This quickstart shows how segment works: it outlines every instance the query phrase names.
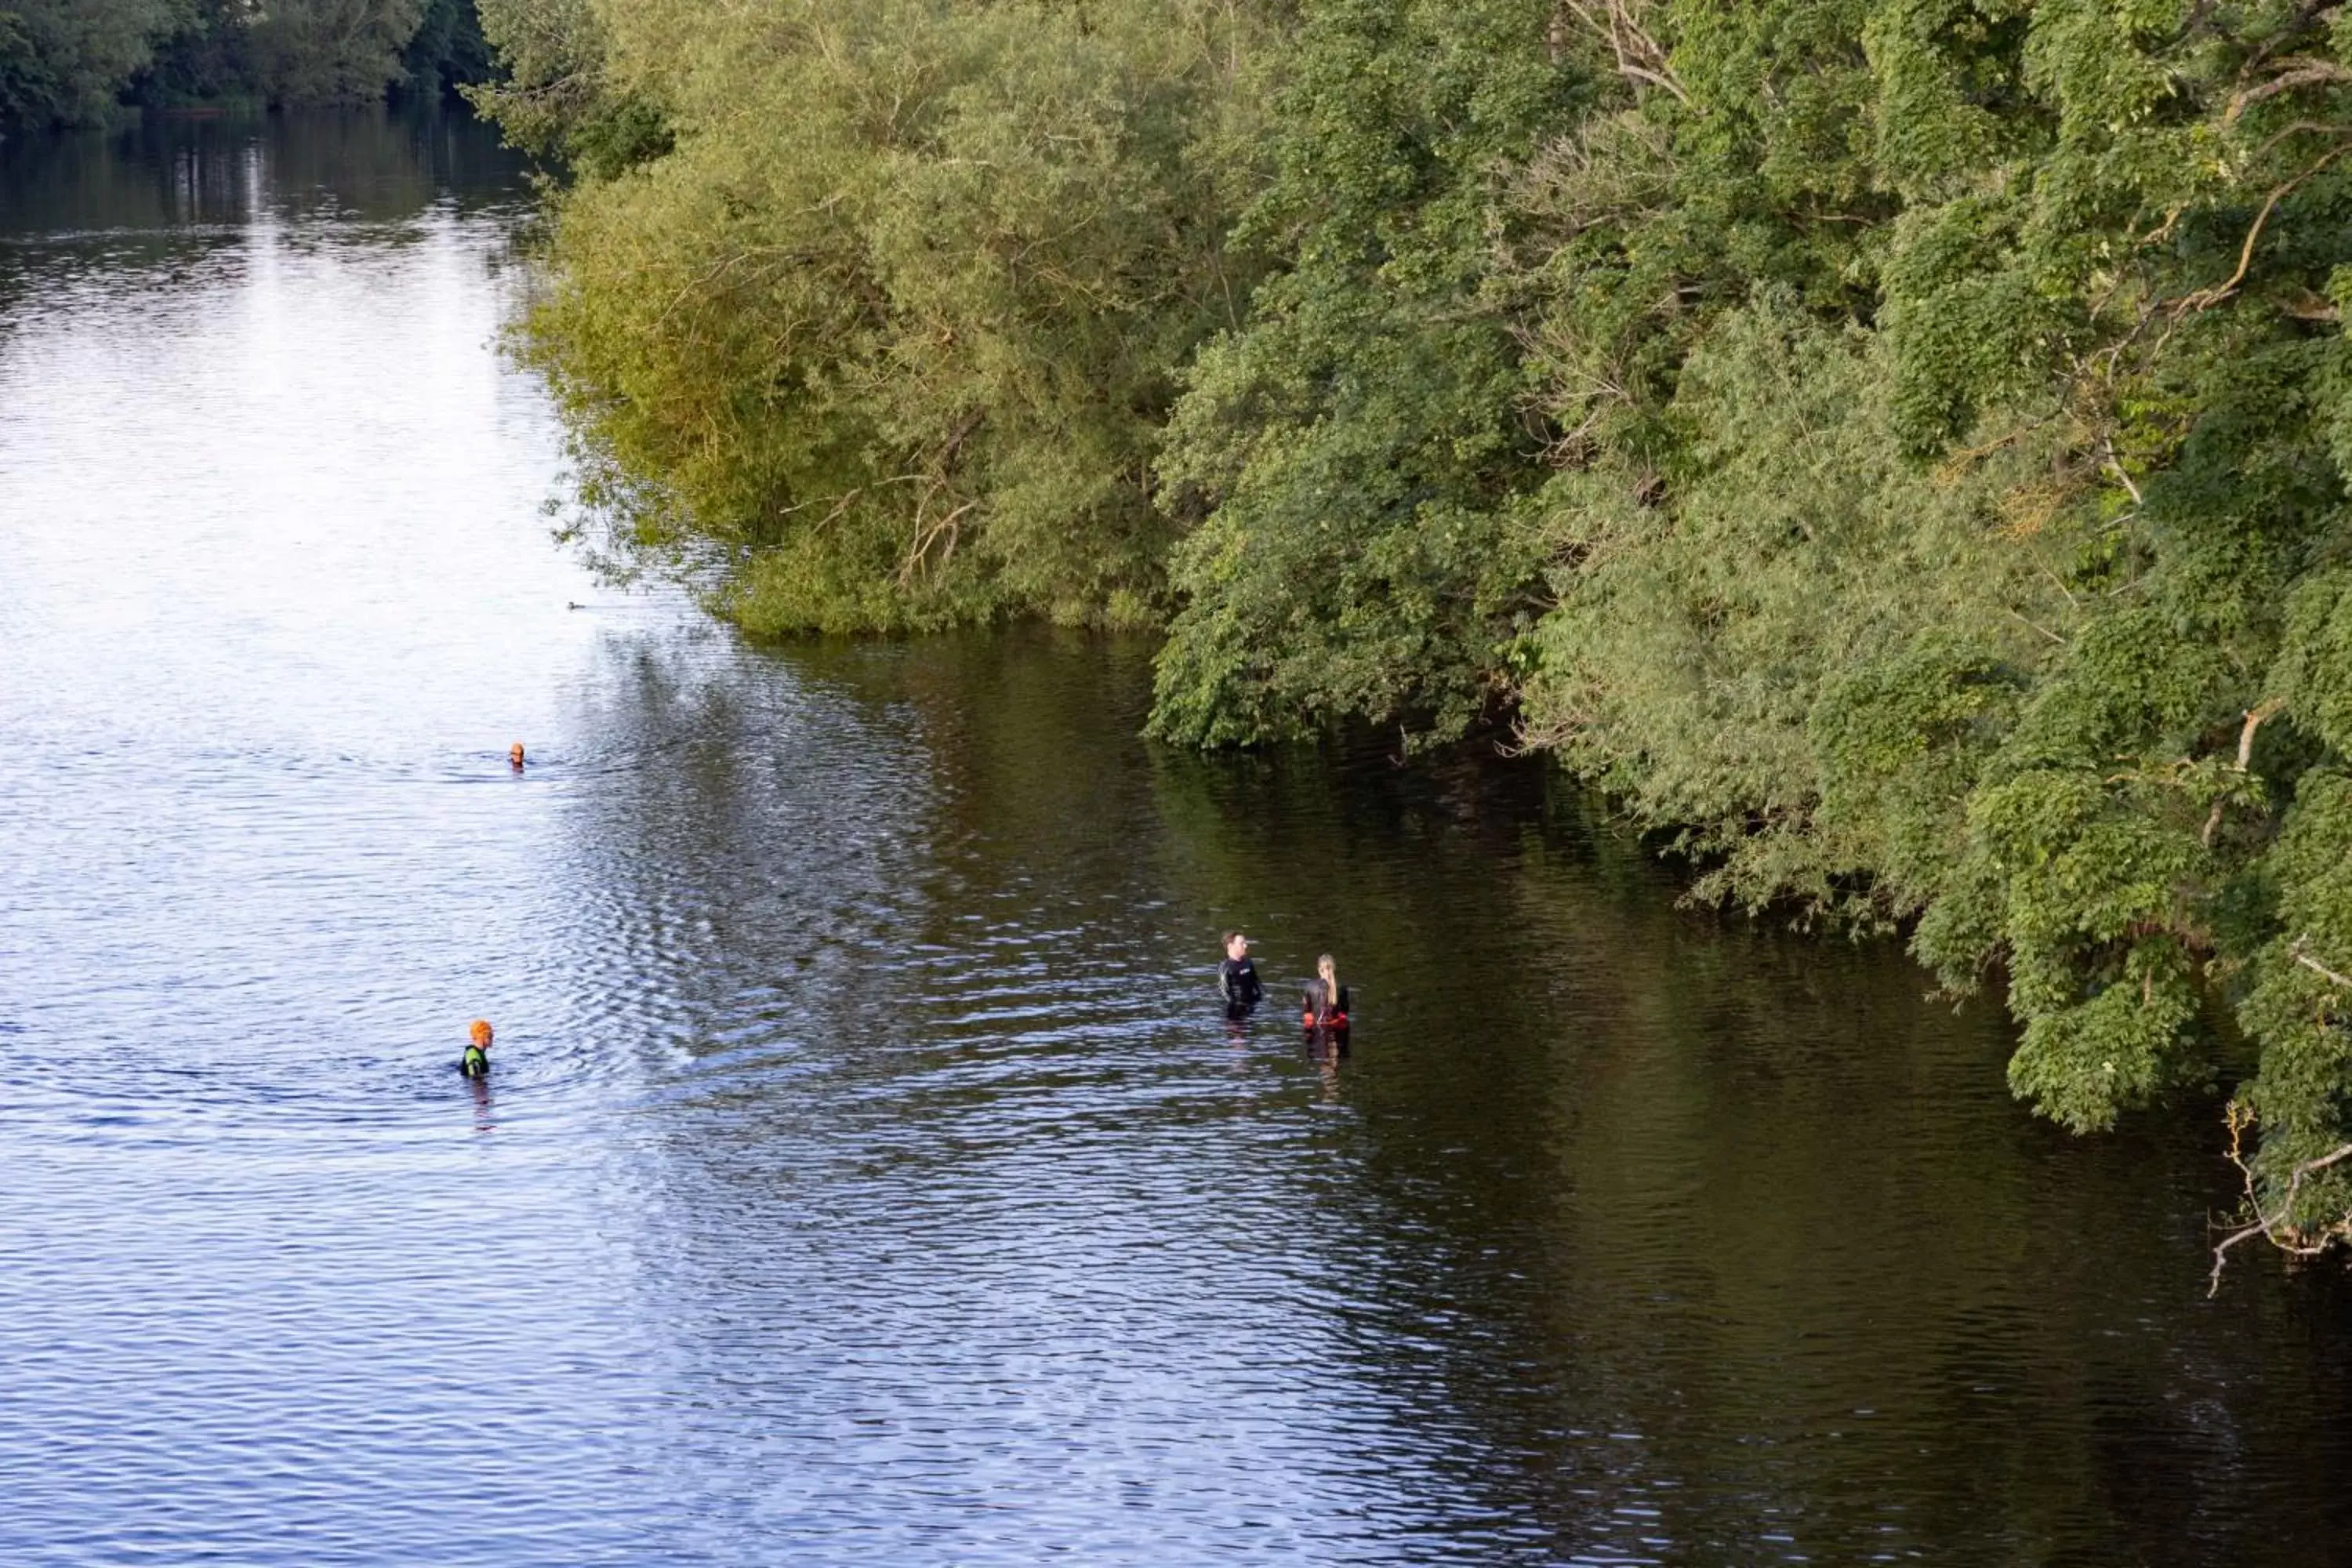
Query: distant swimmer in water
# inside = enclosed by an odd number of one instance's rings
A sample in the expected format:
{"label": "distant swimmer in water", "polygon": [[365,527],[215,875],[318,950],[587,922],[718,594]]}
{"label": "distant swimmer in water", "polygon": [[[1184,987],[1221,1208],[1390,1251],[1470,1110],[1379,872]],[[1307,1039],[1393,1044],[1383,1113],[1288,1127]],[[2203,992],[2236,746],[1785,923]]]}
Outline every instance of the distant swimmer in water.
{"label": "distant swimmer in water", "polygon": [[523,743],[519,741],[510,745],[509,759],[512,772],[520,773],[525,769],[525,749]]}
{"label": "distant swimmer in water", "polygon": [[1254,1009],[1263,995],[1263,989],[1254,964],[1248,956],[1249,941],[1241,931],[1227,931],[1224,940],[1225,957],[1220,966],[1219,985],[1229,1017],[1242,1017]]}
{"label": "distant swimmer in water", "polygon": [[486,1078],[489,1070],[488,1052],[493,1041],[493,1027],[488,1020],[475,1019],[470,1026],[470,1039],[461,1057],[460,1070],[464,1076],[473,1079]]}
{"label": "distant swimmer in water", "polygon": [[1302,1026],[1309,1029],[1344,1031],[1349,1026],[1349,1011],[1351,999],[1349,988],[1338,982],[1334,959],[1328,953],[1319,956],[1317,963],[1318,975],[1305,984],[1303,998]]}

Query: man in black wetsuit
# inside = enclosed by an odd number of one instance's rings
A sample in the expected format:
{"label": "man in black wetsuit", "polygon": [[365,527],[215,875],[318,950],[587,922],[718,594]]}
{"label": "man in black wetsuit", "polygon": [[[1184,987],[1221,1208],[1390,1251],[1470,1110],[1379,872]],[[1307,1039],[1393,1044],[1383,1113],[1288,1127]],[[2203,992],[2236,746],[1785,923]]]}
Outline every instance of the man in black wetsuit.
{"label": "man in black wetsuit", "polygon": [[1225,957],[1220,967],[1219,984],[1229,1018],[1246,1016],[1258,1003],[1263,994],[1258,975],[1248,955],[1249,940],[1240,931],[1227,931],[1224,941]]}

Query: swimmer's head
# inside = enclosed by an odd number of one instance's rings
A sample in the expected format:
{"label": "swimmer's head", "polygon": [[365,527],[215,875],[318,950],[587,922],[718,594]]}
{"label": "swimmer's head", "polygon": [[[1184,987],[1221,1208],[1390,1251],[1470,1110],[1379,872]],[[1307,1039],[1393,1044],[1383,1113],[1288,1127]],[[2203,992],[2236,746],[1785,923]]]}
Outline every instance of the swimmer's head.
{"label": "swimmer's head", "polygon": [[484,1019],[476,1019],[471,1023],[469,1031],[471,1042],[476,1046],[487,1050],[492,1044],[494,1031],[490,1023]]}
{"label": "swimmer's head", "polygon": [[510,746],[509,756],[511,767],[521,769],[525,763],[525,747],[519,740]]}
{"label": "swimmer's head", "polygon": [[1224,933],[1224,951],[1230,959],[1239,960],[1245,955],[1249,945],[1248,939],[1241,931],[1234,931]]}

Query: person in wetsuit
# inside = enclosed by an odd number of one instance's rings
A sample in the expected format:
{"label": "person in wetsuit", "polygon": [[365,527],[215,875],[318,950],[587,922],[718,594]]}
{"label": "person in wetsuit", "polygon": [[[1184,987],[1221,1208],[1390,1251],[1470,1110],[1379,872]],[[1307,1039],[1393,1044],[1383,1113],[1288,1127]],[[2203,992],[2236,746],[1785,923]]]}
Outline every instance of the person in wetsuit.
{"label": "person in wetsuit", "polygon": [[1256,1006],[1264,993],[1254,964],[1248,956],[1249,941],[1241,931],[1227,931],[1224,941],[1225,957],[1220,966],[1219,985],[1229,1017],[1243,1017]]}
{"label": "person in wetsuit", "polygon": [[461,1057],[460,1068],[462,1074],[471,1079],[486,1078],[489,1069],[488,1051],[493,1040],[493,1026],[486,1020],[477,1018],[470,1026],[470,1039]]}
{"label": "person in wetsuit", "polygon": [[1349,990],[1337,980],[1335,960],[1328,953],[1318,957],[1317,977],[1306,983],[1302,1001],[1302,1025],[1308,1029],[1343,1031],[1349,1028]]}

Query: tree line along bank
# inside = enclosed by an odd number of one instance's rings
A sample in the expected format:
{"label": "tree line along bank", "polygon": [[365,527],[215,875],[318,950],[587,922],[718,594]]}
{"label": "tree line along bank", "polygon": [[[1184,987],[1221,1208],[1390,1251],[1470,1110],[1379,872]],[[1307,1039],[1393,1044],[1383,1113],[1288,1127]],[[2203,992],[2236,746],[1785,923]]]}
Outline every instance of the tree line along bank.
{"label": "tree line along bank", "polygon": [[232,104],[282,107],[382,100],[388,92],[429,100],[488,76],[491,59],[472,0],[0,0],[0,134],[104,122],[126,110]]}

